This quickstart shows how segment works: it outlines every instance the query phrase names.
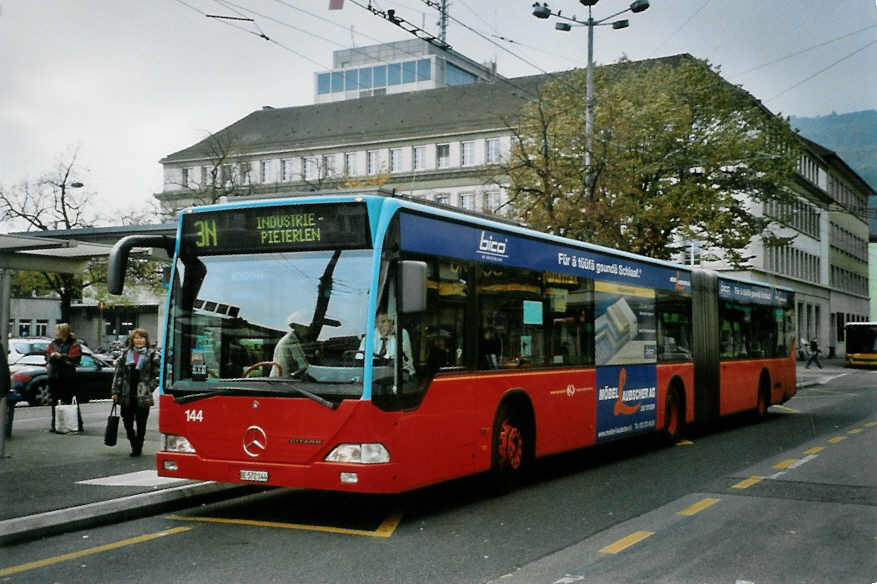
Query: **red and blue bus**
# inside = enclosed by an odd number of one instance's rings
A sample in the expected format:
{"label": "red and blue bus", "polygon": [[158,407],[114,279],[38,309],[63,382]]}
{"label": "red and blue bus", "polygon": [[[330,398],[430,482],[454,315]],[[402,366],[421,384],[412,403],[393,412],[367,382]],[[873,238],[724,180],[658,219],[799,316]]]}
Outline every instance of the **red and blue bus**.
{"label": "red and blue bus", "polygon": [[686,424],[709,425],[723,416],[749,411],[763,416],[770,405],[784,402],[795,394],[794,296],[791,290],[686,267],[542,233],[499,219],[377,192],[236,201],[189,209],[180,214],[177,238],[131,236],[118,242],[110,258],[110,290],[120,294],[129,249],[146,246],[164,247],[173,257],[159,402],[159,428],[164,438],[156,459],[160,476],[373,493],[397,493],[485,471],[501,485],[511,485],[533,459],[645,433],[675,440]]}

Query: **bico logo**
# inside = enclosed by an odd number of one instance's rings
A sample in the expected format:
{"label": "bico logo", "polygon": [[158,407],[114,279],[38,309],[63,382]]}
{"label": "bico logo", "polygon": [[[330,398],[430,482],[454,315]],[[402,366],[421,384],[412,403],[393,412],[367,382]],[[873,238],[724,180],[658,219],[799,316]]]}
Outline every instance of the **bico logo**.
{"label": "bico logo", "polygon": [[479,252],[488,255],[502,257],[508,257],[507,250],[507,239],[501,241],[495,238],[491,235],[482,230],[479,243]]}

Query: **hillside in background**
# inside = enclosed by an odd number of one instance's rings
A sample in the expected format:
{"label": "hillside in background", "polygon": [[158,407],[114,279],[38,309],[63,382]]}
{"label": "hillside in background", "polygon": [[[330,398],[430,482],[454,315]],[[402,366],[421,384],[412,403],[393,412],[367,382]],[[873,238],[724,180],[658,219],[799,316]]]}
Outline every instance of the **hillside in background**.
{"label": "hillside in background", "polygon": [[812,117],[791,117],[790,122],[792,129],[797,128],[803,136],[835,152],[877,192],[877,110],[866,110],[859,112]]}

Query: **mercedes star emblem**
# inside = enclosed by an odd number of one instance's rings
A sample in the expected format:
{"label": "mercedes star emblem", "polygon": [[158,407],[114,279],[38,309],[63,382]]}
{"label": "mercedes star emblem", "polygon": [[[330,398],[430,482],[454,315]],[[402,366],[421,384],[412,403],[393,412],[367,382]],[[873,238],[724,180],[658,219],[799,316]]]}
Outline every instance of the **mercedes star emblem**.
{"label": "mercedes star emblem", "polygon": [[249,456],[255,458],[264,453],[267,447],[267,436],[264,430],[258,426],[253,425],[247,428],[244,434],[243,441],[243,451]]}

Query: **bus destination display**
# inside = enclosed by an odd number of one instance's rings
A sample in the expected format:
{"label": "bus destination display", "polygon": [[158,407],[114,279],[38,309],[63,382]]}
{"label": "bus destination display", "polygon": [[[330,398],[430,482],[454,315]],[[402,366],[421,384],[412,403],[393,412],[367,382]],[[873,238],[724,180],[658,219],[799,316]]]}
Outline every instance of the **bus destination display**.
{"label": "bus destination display", "polygon": [[343,249],[366,248],[371,244],[365,204],[346,203],[251,207],[189,214],[184,216],[182,232],[182,252],[188,255],[209,255],[233,253],[255,253],[277,251],[299,251],[323,249]]}

